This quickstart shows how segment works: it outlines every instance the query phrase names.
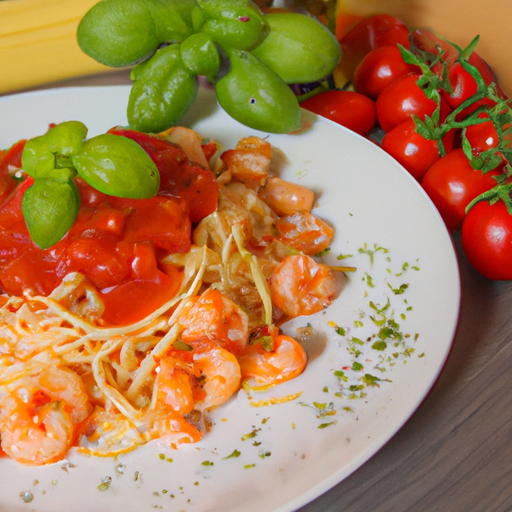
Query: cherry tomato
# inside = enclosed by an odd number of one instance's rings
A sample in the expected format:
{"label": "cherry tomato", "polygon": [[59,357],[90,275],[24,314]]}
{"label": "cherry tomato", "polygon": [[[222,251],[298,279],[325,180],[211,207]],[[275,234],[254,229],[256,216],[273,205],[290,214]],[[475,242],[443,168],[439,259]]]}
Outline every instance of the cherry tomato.
{"label": "cherry tomato", "polygon": [[484,174],[480,171],[472,168],[462,149],[458,148],[452,151],[436,162],[426,173],[422,181],[423,188],[435,205],[444,221],[449,231],[455,231],[465,216],[465,210],[469,203],[479,195],[495,186],[497,182],[491,177],[500,174],[499,169]]}
{"label": "cherry tomato", "polygon": [[[490,120],[477,124],[468,126],[466,130],[466,136],[471,146],[473,153],[478,157],[481,153],[497,146],[499,142],[499,137],[493,122]],[[486,112],[482,112],[477,116],[482,119],[487,119],[490,117]]]}
{"label": "cherry tomato", "polygon": [[512,280],[512,215],[510,215],[504,202],[500,201],[493,204],[482,201],[472,207],[463,221],[461,233],[461,238],[464,251],[470,263],[482,275],[493,280]]}
{"label": "cherry tomato", "polygon": [[396,46],[398,43],[408,49],[410,46],[408,27],[402,21],[397,18],[387,14],[380,14],[363,19],[339,39],[342,51],[342,58],[338,67],[338,72],[342,74],[346,80],[352,79],[354,71],[366,54],[375,49],[384,46]]}
{"label": "cherry tomato", "polygon": [[358,134],[365,135],[376,125],[376,108],[373,100],[362,94],[350,91],[330,90],[318,94],[302,102],[301,107],[322,116],[350,129]]}
{"label": "cherry tomato", "polygon": [[[440,158],[438,145],[437,141],[426,139],[415,131],[415,123],[413,119],[409,119],[395,127],[384,136],[382,143],[383,149],[397,160],[416,180],[421,181],[428,169]],[[445,137],[443,141],[446,151],[452,150],[455,131],[451,130]]]}
{"label": "cherry tomato", "polygon": [[384,89],[377,99],[376,103],[377,115],[378,120],[381,127],[386,133],[399,124],[409,119],[414,115],[424,120],[425,116],[431,116],[437,106],[436,101],[428,98],[423,90],[417,83],[420,75],[414,73],[410,73],[399,78]]}
{"label": "cherry tomato", "polygon": [[398,78],[412,72],[419,72],[418,67],[404,63],[400,50],[397,46],[383,46],[376,49],[367,54],[355,70],[353,83],[356,91],[366,95],[374,99],[389,85]]}
{"label": "cherry tomato", "polygon": [[[452,87],[452,93],[446,95],[449,103],[454,109],[472,95],[471,91],[476,91],[476,84],[474,80],[467,71],[465,71],[457,60],[459,56],[459,51],[449,42],[439,37],[431,31],[422,29],[417,29],[412,32],[412,38],[416,46],[421,49],[436,55],[439,53],[439,49],[444,50],[444,54],[443,58],[448,64],[449,76],[448,78]],[[477,68],[486,84],[497,83],[497,79],[495,73],[486,61],[473,51],[467,61],[472,65]],[[498,83],[497,86],[498,94],[504,98],[506,97]]]}

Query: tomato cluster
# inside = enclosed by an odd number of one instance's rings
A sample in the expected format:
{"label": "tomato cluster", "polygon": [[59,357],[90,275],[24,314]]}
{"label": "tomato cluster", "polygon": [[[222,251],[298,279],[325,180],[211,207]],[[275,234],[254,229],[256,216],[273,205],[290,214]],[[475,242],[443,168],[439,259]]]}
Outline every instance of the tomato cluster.
{"label": "tomato cluster", "polygon": [[477,271],[492,280],[512,280],[512,201],[510,195],[512,188],[512,104],[501,89],[491,68],[474,50],[478,37],[464,50],[426,30],[411,30],[400,20],[385,13],[357,20],[355,24],[337,33],[343,53],[332,90],[318,93],[302,102],[301,106],[336,122],[378,143],[401,164],[422,186],[437,208],[449,231],[454,233],[460,229],[462,244],[467,257]]}

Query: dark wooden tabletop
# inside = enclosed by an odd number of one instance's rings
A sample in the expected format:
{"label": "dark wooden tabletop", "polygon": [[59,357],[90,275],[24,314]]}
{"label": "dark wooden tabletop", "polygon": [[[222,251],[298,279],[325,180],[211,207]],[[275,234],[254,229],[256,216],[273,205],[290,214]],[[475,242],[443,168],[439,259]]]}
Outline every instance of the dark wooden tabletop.
{"label": "dark wooden tabletop", "polygon": [[[512,512],[512,282],[493,282],[480,276],[465,259],[459,240],[455,237],[455,245],[459,259],[462,288],[462,300],[459,326],[447,364],[431,393],[403,428],[374,456],[350,476],[326,493],[302,508],[302,512]],[[130,84],[127,71],[123,71],[74,79],[44,87]]]}

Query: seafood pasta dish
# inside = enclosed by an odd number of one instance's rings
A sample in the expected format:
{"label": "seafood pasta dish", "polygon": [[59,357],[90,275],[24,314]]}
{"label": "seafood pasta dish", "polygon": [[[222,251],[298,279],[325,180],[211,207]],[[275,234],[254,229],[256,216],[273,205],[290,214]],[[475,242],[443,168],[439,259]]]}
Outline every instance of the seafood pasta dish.
{"label": "seafood pasta dish", "polygon": [[[62,460],[72,448],[89,455],[114,456],[156,439],[170,446],[199,441],[209,431],[208,411],[225,402],[245,385],[271,386],[297,377],[307,366],[307,354],[299,342],[279,329],[285,320],[325,310],[340,292],[343,274],[339,269],[322,264],[318,256],[329,247],[335,231],[312,213],[315,199],[312,191],[277,177],[272,164],[273,147],[260,137],[241,138],[236,147],[228,150],[188,128],[176,127],[155,136],[115,127],[107,135],[113,140],[126,139],[142,148],[157,170],[157,191],[150,197],[135,198],[125,193],[107,193],[90,178],[84,160],[94,160],[93,149],[79,138],[78,149],[69,150],[76,126],[52,125],[44,138],[18,142],[0,154],[0,455],[28,465],[42,465]],[[55,234],[54,224],[45,231],[38,227],[54,204],[63,220],[72,208],[68,204],[77,205],[63,235],[43,245],[33,239],[46,240]],[[45,175],[28,169],[40,169],[48,155],[51,165]],[[72,192],[64,200],[56,191],[64,187]],[[59,202],[68,205],[59,211]]]}

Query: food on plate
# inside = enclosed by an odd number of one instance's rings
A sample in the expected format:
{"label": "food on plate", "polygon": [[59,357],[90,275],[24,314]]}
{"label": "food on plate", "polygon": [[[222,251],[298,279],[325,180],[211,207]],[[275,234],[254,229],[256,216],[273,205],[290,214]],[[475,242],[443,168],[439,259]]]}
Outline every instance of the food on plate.
{"label": "food on plate", "polygon": [[199,76],[214,86],[219,103],[227,113],[240,122],[253,128],[274,133],[287,133],[301,128],[301,117],[298,101],[288,83],[306,83],[325,79],[335,68],[340,58],[340,47],[334,35],[319,21],[306,15],[293,12],[273,12],[266,14],[252,0],[224,0],[217,2],[206,0],[169,1],[164,3],[157,0],[101,0],[84,15],[77,32],[78,43],[84,52],[99,62],[114,67],[135,66],[131,73],[133,84],[127,109],[129,123],[132,129],[149,132],[162,131],[179,122],[195,100]]}
{"label": "food on plate", "polygon": [[[45,135],[15,144],[0,156],[3,190],[0,212],[0,319],[0,445],[3,453],[24,465],[42,465],[62,460],[72,447],[85,454],[114,456],[156,439],[170,446],[199,441],[210,427],[207,413],[237,393],[245,382],[268,387],[294,378],[304,371],[308,357],[300,342],[282,332],[279,326],[289,318],[321,311],[328,307],[342,289],[342,273],[321,263],[316,255],[330,244],[335,231],[312,213],[312,192],[273,175],[271,144],[257,136],[242,138],[235,148],[223,151],[214,140],[204,139],[190,128],[176,127],[155,136],[116,126],[107,133],[82,141],[86,132],[81,124],[52,125]],[[78,205],[71,227],[47,248],[39,247],[31,232],[39,233],[37,204],[23,200],[38,181],[48,179],[76,188]],[[154,196],[137,198],[116,180],[117,172],[108,165],[103,182],[99,160],[107,158],[113,147],[114,161],[124,144],[140,163],[144,175],[158,190]],[[35,224],[28,229],[27,217]]]}

